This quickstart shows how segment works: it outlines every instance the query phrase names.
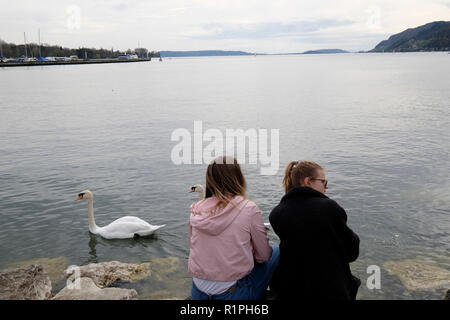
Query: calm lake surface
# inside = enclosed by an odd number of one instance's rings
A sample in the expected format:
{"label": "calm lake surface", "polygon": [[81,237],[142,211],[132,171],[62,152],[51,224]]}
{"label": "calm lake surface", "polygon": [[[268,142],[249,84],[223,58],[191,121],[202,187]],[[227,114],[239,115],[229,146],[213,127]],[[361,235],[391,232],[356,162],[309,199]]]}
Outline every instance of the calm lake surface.
{"label": "calm lake surface", "polygon": [[[350,266],[355,275],[362,279],[359,299],[440,299],[445,291],[441,288],[409,290],[396,275],[389,273],[383,265],[389,261],[421,261],[448,271],[450,266],[450,55],[445,53],[411,53],[407,54],[363,54],[181,58],[139,63],[9,68],[0,68],[0,269],[24,261],[43,258],[76,265],[113,260],[128,262],[160,261],[160,274],[132,284],[124,282],[123,287],[135,287],[141,297],[154,298],[185,297],[190,294],[190,277],[187,271],[187,223],[190,205],[198,197],[187,192],[193,184],[204,183],[205,165],[175,165],[171,159],[171,150],[178,143],[171,140],[171,133],[178,128],[186,128],[193,134],[194,120],[203,120],[203,130],[218,129],[225,135],[225,129],[280,129],[279,152],[280,168],[275,176],[260,175],[259,165],[244,165],[249,197],[259,205],[265,220],[283,195],[281,184],[285,165],[291,160],[312,159],[325,167],[329,186],[327,194],[347,210],[349,226],[361,237],[360,258]],[[135,215],[153,224],[167,224],[154,237],[128,240],[106,240],[89,233],[86,201],[74,201],[76,194],[85,189],[93,190],[96,222],[100,227],[124,215]],[[381,270],[381,290],[369,290],[366,285],[368,265],[378,265]],[[278,237],[269,230],[270,243],[278,244]],[[57,292],[65,284],[62,280],[53,285]]]}

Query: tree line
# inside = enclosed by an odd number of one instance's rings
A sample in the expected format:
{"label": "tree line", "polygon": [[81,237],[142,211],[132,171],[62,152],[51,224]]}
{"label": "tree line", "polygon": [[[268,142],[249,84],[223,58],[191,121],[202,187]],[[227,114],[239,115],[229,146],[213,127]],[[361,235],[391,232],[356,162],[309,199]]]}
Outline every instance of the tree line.
{"label": "tree line", "polygon": [[154,57],[159,57],[159,52],[149,51],[145,48],[137,48],[133,50],[129,49],[124,51],[100,48],[101,49],[81,47],[74,49],[64,47],[55,45],[43,44],[30,43],[25,46],[24,44],[20,44],[8,43],[0,39],[0,55],[3,54],[3,56],[8,58],[31,57],[66,57],[75,55],[82,59],[95,59],[114,58],[121,54],[137,54],[139,58]]}

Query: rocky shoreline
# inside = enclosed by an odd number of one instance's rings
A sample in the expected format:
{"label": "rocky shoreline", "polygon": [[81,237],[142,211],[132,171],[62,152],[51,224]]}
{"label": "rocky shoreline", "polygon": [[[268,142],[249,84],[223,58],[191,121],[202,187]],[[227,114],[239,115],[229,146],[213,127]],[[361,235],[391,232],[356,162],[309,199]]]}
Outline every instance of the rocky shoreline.
{"label": "rocky shoreline", "polygon": [[[130,288],[118,288],[117,283],[133,283],[149,277],[161,279],[160,269],[163,268],[168,274],[176,270],[167,266],[173,264],[173,260],[165,264],[160,261],[140,263],[126,263],[115,261],[88,264],[81,266],[70,266],[62,272],[48,265],[49,273],[43,265],[49,261],[42,259],[42,264],[35,263],[26,266],[10,267],[0,271],[0,300],[133,300],[145,298],[155,299],[158,295],[150,297],[139,297],[137,290]],[[419,286],[411,281],[405,285],[424,288],[444,283],[444,281],[433,283],[417,276],[417,269],[424,269],[416,263],[414,270],[402,269],[403,278],[411,274],[416,282],[420,281]],[[65,287],[53,296],[52,280],[60,282],[65,279]],[[450,289],[445,289],[444,300],[450,300]],[[442,270],[427,269],[428,273],[443,272]],[[388,265],[388,271],[394,274],[397,270]],[[166,300],[170,299],[175,300],[186,298],[176,298],[160,297]],[[447,274],[442,274],[442,279],[447,279]]]}
{"label": "rocky shoreline", "polygon": [[127,289],[113,286],[119,282],[133,283],[148,277],[152,276],[152,262],[135,264],[116,261],[93,263],[82,266],[70,266],[63,271],[63,276],[66,280],[66,286],[56,294],[52,296],[52,282],[49,274],[41,264],[32,264],[28,266],[16,267],[0,270],[0,300],[133,300],[138,299],[138,292],[134,289]]}

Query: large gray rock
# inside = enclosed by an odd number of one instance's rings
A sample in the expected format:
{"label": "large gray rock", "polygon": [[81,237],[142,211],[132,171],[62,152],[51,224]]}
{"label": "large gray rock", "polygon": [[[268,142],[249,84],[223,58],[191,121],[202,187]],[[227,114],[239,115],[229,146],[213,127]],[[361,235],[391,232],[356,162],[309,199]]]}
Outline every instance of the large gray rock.
{"label": "large gray rock", "polygon": [[22,261],[17,261],[7,265],[7,268],[16,268],[27,267],[34,264],[41,265],[49,276],[52,283],[54,285],[61,281],[65,278],[64,275],[64,271],[68,265],[68,258],[61,256],[57,257],[51,258],[38,258]]}
{"label": "large gray rock", "polygon": [[95,285],[94,281],[90,278],[82,277],[64,288],[52,299],[55,300],[131,300],[136,298],[137,294],[136,290],[132,289],[112,288],[100,288]]}
{"label": "large gray rock", "polygon": [[5,269],[0,271],[0,300],[42,300],[51,298],[52,292],[52,287],[50,278],[41,265],[32,264],[34,265],[26,267]]}
{"label": "large gray rock", "polygon": [[118,280],[122,280],[134,282],[143,279],[151,274],[150,264],[146,263],[136,264],[124,263],[116,261],[109,261],[111,262],[94,263],[83,266],[71,266],[65,270],[66,278],[70,278],[73,279],[77,277],[84,277],[91,278],[98,287],[106,287]]}
{"label": "large gray rock", "polygon": [[389,274],[397,276],[405,287],[409,290],[419,290],[434,289],[446,287],[450,284],[450,271],[446,269],[433,265],[425,261],[409,259],[406,260],[385,262],[383,265]]}

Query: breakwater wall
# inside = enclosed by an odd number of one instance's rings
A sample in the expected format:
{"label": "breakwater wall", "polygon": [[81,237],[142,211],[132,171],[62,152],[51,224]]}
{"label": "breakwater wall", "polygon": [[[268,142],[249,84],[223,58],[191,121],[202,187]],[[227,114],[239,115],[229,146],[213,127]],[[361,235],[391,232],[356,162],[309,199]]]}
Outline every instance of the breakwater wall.
{"label": "breakwater wall", "polygon": [[34,66],[58,65],[68,65],[91,64],[114,63],[123,63],[140,62],[151,61],[151,58],[141,58],[137,59],[99,59],[81,60],[59,61],[38,61],[16,62],[0,62],[0,67],[13,67]]}

